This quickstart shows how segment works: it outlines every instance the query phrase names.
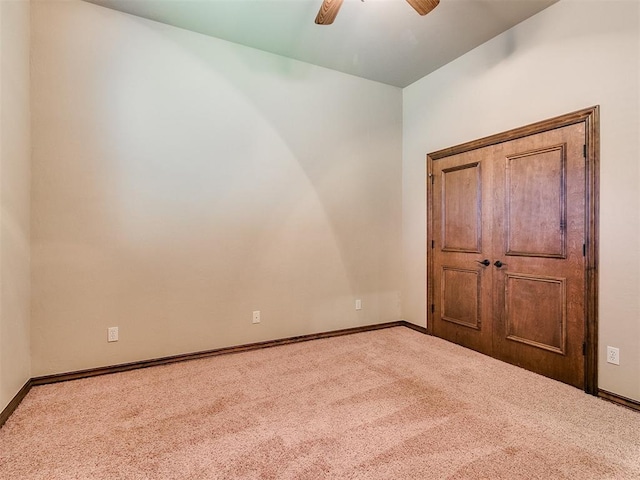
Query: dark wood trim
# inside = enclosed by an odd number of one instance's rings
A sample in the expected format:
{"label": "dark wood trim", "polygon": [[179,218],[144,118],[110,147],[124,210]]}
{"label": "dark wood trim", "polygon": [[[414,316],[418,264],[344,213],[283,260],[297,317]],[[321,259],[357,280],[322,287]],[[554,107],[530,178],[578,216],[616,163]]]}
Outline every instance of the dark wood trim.
{"label": "dark wood trim", "polygon": [[427,269],[426,274],[426,310],[427,314],[426,323],[426,328],[429,335],[433,335],[433,321],[431,307],[434,303],[434,292],[431,279],[433,274],[433,247],[434,243],[433,220],[433,206],[434,202],[433,195],[433,158],[430,153],[427,157],[426,199],[427,205],[426,211],[427,215],[426,223],[427,227],[426,248],[427,255],[426,256]]}
{"label": "dark wood trim", "polygon": [[0,428],[1,428],[26,396],[30,390],[33,384],[31,379],[29,379],[4,409],[0,413]]}
{"label": "dark wood trim", "polygon": [[585,372],[584,391],[590,394],[598,396],[598,263],[599,241],[599,185],[600,145],[599,106],[594,106],[571,113],[454,146],[433,152],[427,155],[427,277],[427,331],[432,334],[432,316],[430,306],[433,302],[432,282],[433,266],[430,246],[433,239],[433,201],[432,182],[433,162],[446,157],[563,127],[579,123],[585,123],[587,156],[586,163],[585,207],[586,211],[585,232],[585,340],[586,345],[585,358]]}
{"label": "dark wood trim", "polygon": [[629,398],[625,397],[603,390],[598,390],[598,396],[604,399],[637,411],[640,411],[640,402]]}
{"label": "dark wood trim", "polygon": [[414,324],[404,320],[400,322],[402,326],[406,327],[421,333],[424,334],[429,334],[427,328],[417,325]]}
{"label": "dark wood trim", "polygon": [[559,128],[583,122],[587,122],[595,116],[597,125],[597,120],[599,116],[599,106],[594,106],[574,112],[503,132],[430,153],[426,156],[432,160],[436,160],[469,151],[505,142]]}
{"label": "dark wood trim", "polygon": [[404,326],[404,322],[400,321],[356,327],[332,331],[260,342],[176,355],[128,363],[82,370],[72,372],[35,377],[31,381],[33,386],[43,385],[115,373],[186,361],[222,355],[243,352],[295,343],[359,333],[400,326]]}
{"label": "dark wood trim", "polygon": [[585,205],[586,209],[585,228],[585,243],[586,247],[585,256],[586,267],[585,278],[585,342],[586,346],[585,359],[585,391],[590,394],[598,395],[598,301],[599,283],[598,276],[599,254],[599,183],[600,161],[600,123],[599,106],[595,106],[584,111],[584,116],[586,136],[586,192]]}

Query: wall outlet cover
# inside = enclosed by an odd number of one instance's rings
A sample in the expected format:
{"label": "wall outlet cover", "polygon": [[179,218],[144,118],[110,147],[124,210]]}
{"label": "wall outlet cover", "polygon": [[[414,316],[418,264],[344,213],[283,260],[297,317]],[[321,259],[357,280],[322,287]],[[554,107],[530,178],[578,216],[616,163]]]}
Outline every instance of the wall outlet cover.
{"label": "wall outlet cover", "polygon": [[619,348],[607,346],[607,362],[616,365],[620,365],[620,357]]}
{"label": "wall outlet cover", "polygon": [[108,342],[115,342],[119,340],[119,331],[118,327],[109,327],[108,330]]}

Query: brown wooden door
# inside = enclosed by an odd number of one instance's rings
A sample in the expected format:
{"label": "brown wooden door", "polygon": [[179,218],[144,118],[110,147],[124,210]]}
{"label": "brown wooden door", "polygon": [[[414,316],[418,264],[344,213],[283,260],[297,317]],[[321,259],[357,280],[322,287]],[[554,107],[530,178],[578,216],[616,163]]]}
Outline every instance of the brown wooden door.
{"label": "brown wooden door", "polygon": [[434,184],[433,207],[434,238],[432,248],[434,255],[434,274],[431,280],[435,294],[433,308],[434,317],[433,334],[487,354],[492,354],[492,268],[491,209],[486,207],[491,201],[492,162],[487,160],[492,154],[492,146],[448,157],[436,162],[433,174]]}
{"label": "brown wooden door", "polygon": [[450,156],[434,162],[433,169],[433,306],[433,334],[580,388],[584,386],[584,361],[583,354],[585,306],[585,263],[583,253],[585,238],[585,134],[584,123],[564,127]]}

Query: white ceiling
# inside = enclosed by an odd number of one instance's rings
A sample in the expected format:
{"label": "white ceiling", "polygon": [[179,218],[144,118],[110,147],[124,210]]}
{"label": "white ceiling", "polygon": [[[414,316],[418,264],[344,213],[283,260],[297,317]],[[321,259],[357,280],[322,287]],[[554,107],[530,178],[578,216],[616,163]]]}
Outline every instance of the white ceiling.
{"label": "white ceiling", "polygon": [[403,88],[554,3],[559,0],[442,0],[439,6],[425,17],[419,16],[405,0],[345,0],[335,22],[328,26],[315,25],[314,20],[322,0],[86,0],[92,3],[262,50]]}

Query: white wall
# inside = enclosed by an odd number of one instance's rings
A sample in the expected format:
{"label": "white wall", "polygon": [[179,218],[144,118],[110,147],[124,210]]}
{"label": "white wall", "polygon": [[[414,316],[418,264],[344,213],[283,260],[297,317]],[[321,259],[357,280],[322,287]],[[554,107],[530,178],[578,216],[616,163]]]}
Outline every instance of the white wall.
{"label": "white wall", "polygon": [[[32,71],[33,160],[32,191],[32,355],[34,376],[394,320],[400,317],[401,186],[402,90],[127,15],[83,2],[37,2],[33,4]],[[120,326],[120,342],[106,343],[108,326]],[[262,311],[262,324],[251,324],[252,310]],[[356,313],[353,300],[361,297],[364,309]]]}
{"label": "white wall", "polygon": [[[403,92],[403,242],[402,315],[407,320],[424,326],[426,317],[426,216],[425,157],[427,153],[597,104],[601,105],[601,169],[599,331],[599,388],[640,401],[640,128],[639,115],[640,3],[634,0],[562,1],[408,87]],[[606,345],[620,347],[621,366],[605,364]]]}
{"label": "white wall", "polygon": [[30,353],[29,340],[30,316],[29,213],[30,153],[29,64],[30,6],[28,1],[18,0],[1,0],[0,5],[0,412],[4,409],[30,377]]}

